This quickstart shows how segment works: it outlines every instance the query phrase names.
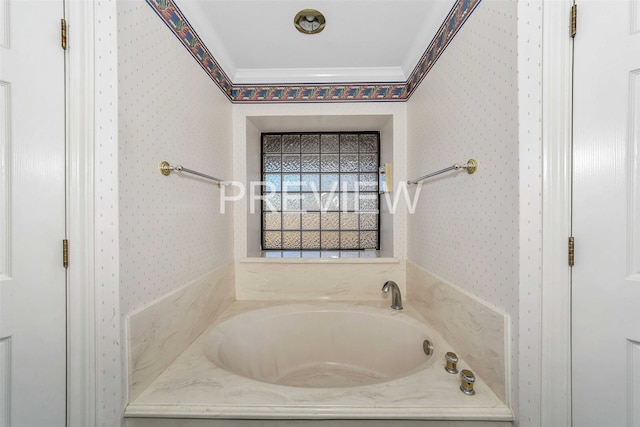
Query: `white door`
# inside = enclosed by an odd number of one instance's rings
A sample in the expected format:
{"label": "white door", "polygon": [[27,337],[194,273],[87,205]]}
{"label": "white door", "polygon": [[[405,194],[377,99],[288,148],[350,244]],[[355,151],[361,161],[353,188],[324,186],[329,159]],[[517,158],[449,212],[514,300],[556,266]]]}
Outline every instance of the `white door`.
{"label": "white door", "polygon": [[62,241],[65,235],[65,173],[64,52],[60,45],[60,20],[63,16],[63,0],[0,0],[0,427],[63,427],[66,422],[66,316],[65,270],[62,265]]}
{"label": "white door", "polygon": [[572,357],[573,361],[572,386],[573,419],[575,427],[640,427],[640,0],[578,1],[578,31],[575,39],[574,102],[574,178],[573,233],[576,243],[576,259],[572,274]]}

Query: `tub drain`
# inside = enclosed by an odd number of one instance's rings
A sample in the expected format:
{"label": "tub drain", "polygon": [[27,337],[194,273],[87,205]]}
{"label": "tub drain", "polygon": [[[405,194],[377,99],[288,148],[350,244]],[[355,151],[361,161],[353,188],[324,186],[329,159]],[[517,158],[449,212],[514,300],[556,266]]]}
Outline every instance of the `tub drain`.
{"label": "tub drain", "polygon": [[433,344],[428,340],[424,340],[423,343],[423,349],[426,355],[430,355],[429,356],[433,354],[434,348]]}

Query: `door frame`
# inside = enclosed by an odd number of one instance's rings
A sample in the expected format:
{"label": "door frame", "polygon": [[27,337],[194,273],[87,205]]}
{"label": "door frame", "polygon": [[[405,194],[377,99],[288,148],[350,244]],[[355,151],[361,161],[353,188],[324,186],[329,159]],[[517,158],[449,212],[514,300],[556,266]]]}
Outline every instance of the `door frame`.
{"label": "door frame", "polygon": [[[542,104],[542,243],[542,259],[540,347],[541,366],[540,377],[540,425],[571,425],[571,288],[570,271],[566,261],[566,243],[570,232],[571,168],[571,39],[567,36],[571,0],[537,0],[542,9],[542,16],[531,16],[533,22],[542,24],[543,67]],[[96,285],[99,274],[94,266],[97,255],[94,205],[97,191],[94,187],[94,176],[98,173],[94,161],[96,137],[96,85],[99,78],[94,65],[96,58],[96,38],[101,35],[96,23],[99,19],[112,18],[93,2],[64,0],[69,30],[69,44],[67,68],[69,72],[67,94],[69,102],[67,113],[69,177],[68,218],[70,249],[70,267],[68,273],[68,343],[68,395],[69,425],[96,426],[98,419],[97,401],[99,397],[97,390],[97,337],[104,332],[96,318],[96,307],[104,301]],[[117,271],[107,271],[109,275],[115,274],[117,283]],[[115,319],[119,324],[119,312]]]}
{"label": "door frame", "polygon": [[571,234],[572,136],[572,68],[573,40],[569,35],[569,25],[573,0],[544,0],[543,5],[543,24],[542,147],[542,255],[541,318],[540,425],[572,425],[571,388],[571,269],[568,265],[568,238]]}
{"label": "door frame", "polygon": [[95,319],[95,305],[99,302],[96,298],[94,258],[95,254],[94,199],[94,151],[95,141],[94,116],[96,112],[94,95],[95,79],[94,61],[95,55],[94,37],[95,2],[64,0],[66,19],[68,23],[68,49],[66,53],[67,115],[67,180],[68,184],[67,211],[67,223],[69,246],[69,267],[67,272],[68,340],[67,356],[68,376],[67,398],[68,426],[81,425],[91,427],[96,426],[96,392],[97,388],[96,371],[96,336],[99,331]]}
{"label": "door frame", "polygon": [[119,302],[118,195],[117,26],[117,5],[115,0],[99,2],[91,1],[64,0],[67,23],[67,66],[68,222],[69,256],[68,283],[68,385],[67,398],[69,426],[119,425],[123,423],[123,412],[126,395],[122,379],[126,377]]}

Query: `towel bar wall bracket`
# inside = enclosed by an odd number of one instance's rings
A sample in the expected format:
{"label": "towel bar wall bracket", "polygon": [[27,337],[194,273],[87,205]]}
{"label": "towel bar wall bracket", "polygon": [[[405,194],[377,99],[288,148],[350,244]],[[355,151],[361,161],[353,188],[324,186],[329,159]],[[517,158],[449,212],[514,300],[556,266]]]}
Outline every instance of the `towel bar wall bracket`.
{"label": "towel bar wall bracket", "polygon": [[478,162],[474,159],[470,159],[464,164],[459,164],[457,163],[449,167],[420,177],[406,182],[411,185],[420,183],[422,181],[427,179],[441,174],[447,172],[454,170],[465,169],[468,174],[472,174],[476,172],[478,166]]}

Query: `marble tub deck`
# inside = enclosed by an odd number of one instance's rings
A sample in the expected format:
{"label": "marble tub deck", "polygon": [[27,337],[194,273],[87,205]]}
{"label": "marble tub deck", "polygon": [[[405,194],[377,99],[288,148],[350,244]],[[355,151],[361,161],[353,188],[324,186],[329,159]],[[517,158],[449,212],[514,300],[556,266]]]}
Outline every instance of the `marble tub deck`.
{"label": "marble tub deck", "polygon": [[[435,362],[425,370],[387,382],[350,387],[332,388],[305,388],[268,384],[236,375],[214,365],[205,355],[203,350],[210,328],[235,315],[255,309],[298,302],[236,301],[208,328],[143,392],[126,407],[125,417],[166,418],[246,419],[381,419],[509,421],[513,420],[512,412],[478,376],[475,383],[476,395],[468,396],[459,391],[459,376],[446,373],[444,369],[444,354],[453,349],[432,329],[430,333],[435,345]],[[360,302],[347,303],[389,310],[391,315],[397,313],[390,309],[387,302]],[[426,323],[409,302],[405,301],[403,313]],[[335,303],[303,301],[299,303],[330,305]],[[461,359],[459,369],[472,369]]]}

